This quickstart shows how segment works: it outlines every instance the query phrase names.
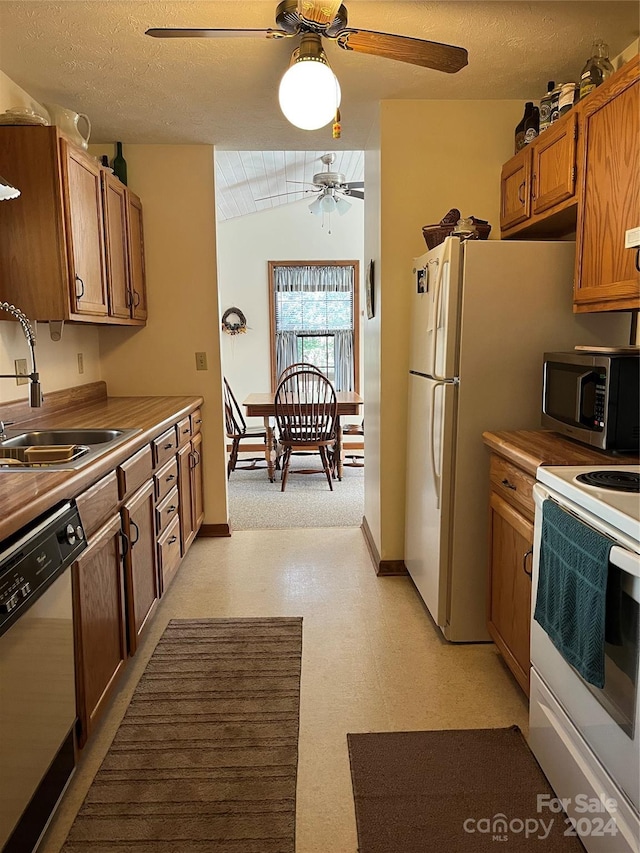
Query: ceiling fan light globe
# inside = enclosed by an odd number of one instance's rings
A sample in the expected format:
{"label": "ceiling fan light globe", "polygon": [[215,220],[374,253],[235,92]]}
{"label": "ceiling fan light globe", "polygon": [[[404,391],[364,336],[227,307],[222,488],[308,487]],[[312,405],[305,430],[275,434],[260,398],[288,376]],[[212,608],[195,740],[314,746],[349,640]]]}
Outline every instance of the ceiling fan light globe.
{"label": "ceiling fan light globe", "polygon": [[352,204],[343,198],[336,198],[336,208],[339,215],[342,216],[347,213],[352,206]]}
{"label": "ceiling fan light globe", "polygon": [[330,214],[336,210],[337,204],[335,199],[332,194],[327,194],[323,196],[321,204],[323,212]]}
{"label": "ceiling fan light globe", "polygon": [[322,211],[322,200],[319,196],[309,205],[310,212],[314,215],[321,215]]}
{"label": "ceiling fan light globe", "polygon": [[298,60],[288,68],[282,78],[279,89],[279,101],[282,112],[290,123],[303,130],[315,130],[325,126],[334,119],[341,97],[339,82],[330,67],[323,61],[312,59]]}

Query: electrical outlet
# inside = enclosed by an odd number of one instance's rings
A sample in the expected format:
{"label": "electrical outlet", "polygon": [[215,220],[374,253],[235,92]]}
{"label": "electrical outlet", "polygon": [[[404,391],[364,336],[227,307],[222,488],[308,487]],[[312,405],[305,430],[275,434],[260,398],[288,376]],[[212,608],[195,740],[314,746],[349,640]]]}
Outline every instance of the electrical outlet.
{"label": "electrical outlet", "polygon": [[83,353],[79,352],[78,354],[77,352],[77,357],[78,373],[83,375],[84,371],[84,364]]}
{"label": "electrical outlet", "polygon": [[196,370],[200,371],[204,371],[208,370],[207,361],[207,352],[195,352],[196,362]]}
{"label": "electrical outlet", "polygon": [[18,359],[14,361],[15,367],[15,373],[20,376],[25,378],[17,378],[15,383],[19,386],[28,384],[28,374],[27,359]]}

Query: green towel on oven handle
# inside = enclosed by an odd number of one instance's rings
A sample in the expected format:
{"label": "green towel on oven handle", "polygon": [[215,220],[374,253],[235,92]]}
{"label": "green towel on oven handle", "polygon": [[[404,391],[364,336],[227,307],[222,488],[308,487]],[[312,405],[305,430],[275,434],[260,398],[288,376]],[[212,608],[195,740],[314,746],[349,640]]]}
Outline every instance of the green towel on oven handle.
{"label": "green towel on oven handle", "polygon": [[554,501],[548,499],[543,502],[543,513],[537,594],[534,618],[546,632],[557,649],[585,680],[599,688],[604,686],[606,595],[609,557],[613,542],[559,507]]}

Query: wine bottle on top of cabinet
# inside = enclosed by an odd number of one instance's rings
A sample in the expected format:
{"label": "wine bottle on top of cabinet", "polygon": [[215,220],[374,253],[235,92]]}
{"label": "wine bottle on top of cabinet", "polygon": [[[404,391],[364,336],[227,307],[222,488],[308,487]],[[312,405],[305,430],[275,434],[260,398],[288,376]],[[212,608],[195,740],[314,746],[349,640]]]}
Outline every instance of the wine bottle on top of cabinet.
{"label": "wine bottle on top of cabinet", "polygon": [[527,120],[531,118],[534,108],[533,102],[525,102],[525,108],[523,117],[516,127],[515,132],[515,153],[521,150],[526,145],[525,137]]}
{"label": "wine bottle on top of cabinet", "polygon": [[115,176],[125,185],[127,185],[127,165],[122,153],[122,142],[116,142],[116,155],[113,160],[112,165]]}
{"label": "wine bottle on top of cabinet", "polygon": [[539,108],[533,105],[529,115],[525,118],[524,131],[525,135],[524,139],[525,145],[530,143],[539,135]]}
{"label": "wine bottle on top of cabinet", "polygon": [[539,109],[539,133],[541,133],[549,127],[550,123],[552,95],[555,85],[555,81],[549,81],[547,85],[547,94],[541,98]]}
{"label": "wine bottle on top of cabinet", "polygon": [[608,57],[609,50],[607,45],[602,39],[598,39],[593,42],[592,54],[585,65],[581,75],[580,81],[579,98],[582,99],[612,74],[614,70],[613,66]]}

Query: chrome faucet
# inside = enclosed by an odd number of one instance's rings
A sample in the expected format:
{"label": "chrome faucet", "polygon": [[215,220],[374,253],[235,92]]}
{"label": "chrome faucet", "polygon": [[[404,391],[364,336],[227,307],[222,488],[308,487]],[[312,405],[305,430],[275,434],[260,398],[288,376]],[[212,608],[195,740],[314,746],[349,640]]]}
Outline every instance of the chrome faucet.
{"label": "chrome faucet", "polygon": [[[15,306],[7,302],[0,302],[0,310],[5,311],[15,317],[19,322],[22,328],[30,348],[31,360],[31,373],[26,376],[31,381],[29,402],[31,407],[39,407],[42,405],[43,397],[36,365],[35,349],[36,337],[35,331],[32,325],[24,313]],[[21,374],[9,374],[7,375],[0,375],[0,378],[22,378]],[[0,432],[4,432],[3,428]]]}

